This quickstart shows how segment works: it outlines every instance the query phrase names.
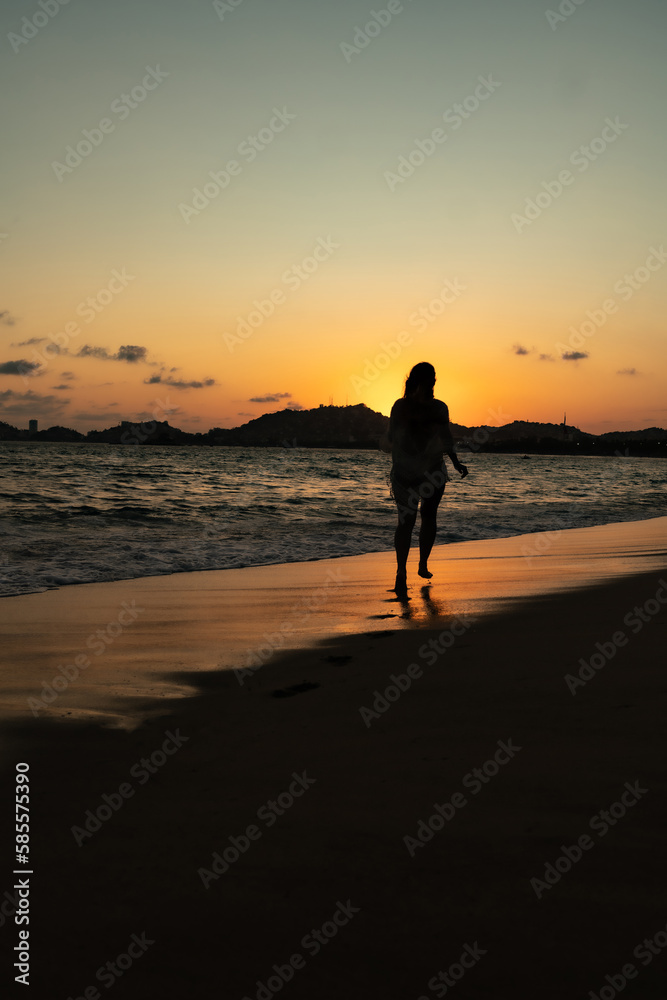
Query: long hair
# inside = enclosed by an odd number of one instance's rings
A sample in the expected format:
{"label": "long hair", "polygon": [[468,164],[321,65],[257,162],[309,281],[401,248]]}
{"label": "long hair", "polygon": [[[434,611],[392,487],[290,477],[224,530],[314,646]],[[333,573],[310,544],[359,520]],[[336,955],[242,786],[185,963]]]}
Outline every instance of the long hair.
{"label": "long hair", "polygon": [[436,379],[436,375],[434,367],[430,363],[422,362],[414,366],[411,370],[405,381],[404,398],[409,396],[421,387],[428,397],[433,398],[433,392]]}

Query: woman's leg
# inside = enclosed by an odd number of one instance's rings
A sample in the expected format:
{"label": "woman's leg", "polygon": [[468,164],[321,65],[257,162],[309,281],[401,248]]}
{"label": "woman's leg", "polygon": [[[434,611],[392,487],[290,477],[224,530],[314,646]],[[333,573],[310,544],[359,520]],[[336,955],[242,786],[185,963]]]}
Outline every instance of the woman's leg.
{"label": "woman's leg", "polygon": [[392,495],[397,505],[398,521],[394,536],[397,564],[395,591],[400,594],[405,594],[407,590],[406,578],[407,574],[406,568],[411,542],[412,532],[416,521],[419,499],[418,495],[412,496],[410,486],[391,474]]}
{"label": "woman's leg", "polygon": [[407,573],[407,560],[410,548],[412,532],[416,521],[416,513],[401,512],[399,507],[399,521],[395,531],[394,541],[397,561],[397,570],[395,588],[396,592],[405,592],[407,585],[406,581]]}
{"label": "woman's leg", "polygon": [[420,557],[418,573],[422,578],[430,579],[433,575],[428,569],[428,560],[437,534],[437,511],[444,492],[444,484],[436,489],[430,498],[422,500],[420,512],[421,516],[421,523],[419,537]]}

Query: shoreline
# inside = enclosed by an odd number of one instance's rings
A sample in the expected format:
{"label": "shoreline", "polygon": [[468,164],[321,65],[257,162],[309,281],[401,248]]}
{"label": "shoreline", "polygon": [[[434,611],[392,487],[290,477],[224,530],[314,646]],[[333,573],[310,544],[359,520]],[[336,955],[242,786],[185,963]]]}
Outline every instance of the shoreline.
{"label": "shoreline", "polygon": [[[16,599],[63,590],[91,586],[101,586],[162,578],[176,578],[193,573],[219,573],[233,571],[262,569],[266,567],[290,566],[380,555],[394,554],[393,546],[384,549],[354,553],[346,553],[336,556],[316,556],[306,559],[283,562],[260,563],[234,567],[219,567],[207,569],[185,570],[160,574],[148,574],[136,577],[125,577],[103,580],[76,582],[56,585],[39,589],[6,594],[0,594],[0,607],[5,599]],[[447,546],[500,541],[541,535],[559,534],[565,531],[601,528],[613,525],[638,524],[647,521],[654,521],[667,516],[651,514],[643,518],[626,521],[609,521],[599,524],[582,526],[582,528],[556,528],[538,532],[520,532],[515,534],[487,536],[477,539],[469,539],[453,542],[435,542],[434,551],[440,547]]]}
{"label": "shoreline", "polygon": [[[94,718],[107,725],[131,728],[160,707],[164,699],[189,695],[199,671],[247,669],[268,662],[285,649],[295,650],[363,629],[374,633],[388,628],[422,629],[468,612],[480,618],[502,613],[536,596],[574,590],[663,565],[667,542],[667,517],[434,546],[430,564],[435,578],[427,583],[416,578],[416,552],[412,549],[409,568],[410,601],[402,602],[391,589],[396,571],[393,551],[225,570],[208,570],[68,587],[5,599],[8,622],[3,629],[10,666],[6,670],[0,714],[4,719],[25,716],[71,719]],[[176,687],[168,678],[176,675],[182,678]],[[192,683],[183,681],[191,671]]]}
{"label": "shoreline", "polygon": [[[6,760],[27,761],[34,776],[33,847],[40,888],[31,921],[35,997],[81,996],[100,966],[125,950],[133,932],[153,942],[123,981],[124,996],[256,998],[259,986],[298,953],[303,960],[284,990],[295,1000],[384,997],[390,1000],[433,995],[427,984],[470,947],[483,955],[466,973],[463,996],[533,997],[557,1000],[598,990],[630,960],[636,946],[665,928],[664,906],[656,888],[663,876],[660,819],[667,789],[657,742],[667,687],[662,666],[667,608],[666,518],[650,530],[569,529],[530,568],[521,553],[469,551],[435,561],[459,595],[437,596],[437,585],[412,590],[416,619],[369,619],[368,595],[385,569],[359,556],[353,632],[344,615],[337,630],[282,649],[241,685],[229,669],[170,674],[175,696],[182,682],[191,684],[191,697],[163,698],[161,712],[130,730],[106,728],[84,714],[74,726],[52,718],[15,720],[5,727]],[[217,610],[221,593],[208,602],[201,574],[190,591],[181,591],[182,615],[168,635],[126,633],[148,655],[162,659],[176,635],[194,642],[190,614],[199,608],[195,628]],[[268,589],[241,593],[255,636],[265,628]],[[646,968],[635,959],[645,1000],[663,996],[660,958]],[[322,927],[337,927],[316,953],[304,940]],[[541,578],[532,595],[525,595],[528,568]],[[487,603],[494,587],[504,595],[504,607]],[[574,690],[566,678],[587,676]],[[552,967],[554,949],[567,958]],[[273,570],[277,590],[286,584]],[[9,920],[0,934],[14,934]]]}

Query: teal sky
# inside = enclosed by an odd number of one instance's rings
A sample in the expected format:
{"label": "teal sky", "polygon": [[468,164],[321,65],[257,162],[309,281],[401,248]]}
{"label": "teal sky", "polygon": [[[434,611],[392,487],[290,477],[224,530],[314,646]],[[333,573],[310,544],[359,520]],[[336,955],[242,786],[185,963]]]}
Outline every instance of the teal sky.
{"label": "teal sky", "polygon": [[[24,426],[28,416],[86,429],[151,411],[156,387],[144,380],[158,372],[184,384],[171,390],[175,424],[232,426],[281,405],[252,401],[273,396],[306,407],[327,400],[364,402],[386,413],[409,366],[432,358],[461,423],[491,422],[487,410],[497,406],[518,419],[559,419],[565,406],[572,421],[588,431],[665,424],[664,275],[657,271],[582,348],[588,357],[567,361],[557,347],[610,295],[621,276],[635,271],[667,236],[664,46],[667,9],[659,0],[585,0],[552,29],[546,11],[560,8],[532,0],[408,0],[363,50],[346,58],[342,49],[385,3],[244,0],[221,17],[212,3],[70,1],[24,44],[15,41],[39,4],[8,0],[3,4],[0,88],[4,127],[0,254],[4,281],[0,309],[14,325],[0,325],[0,418]],[[112,271],[126,267],[133,281],[59,357],[28,380],[2,371],[2,362],[34,359],[27,341],[50,337],[75,316],[77,304],[107,285]],[[365,390],[356,391],[352,379],[405,324],[410,314],[456,276],[468,291]],[[223,339],[316,243],[328,235],[341,246],[238,351],[230,353]],[[181,207],[234,157],[242,166],[228,187],[186,223]],[[385,177],[439,126],[448,138],[394,191]],[[61,181],[52,166],[107,116],[114,129]],[[268,125],[277,107],[296,117],[249,163],[237,152],[244,139]],[[565,168],[573,182],[520,233],[512,221]],[[474,93],[481,76],[498,87],[457,129],[443,123],[443,114]],[[600,136],[608,118],[625,126],[583,172],[570,160],[575,151]],[[124,119],[110,108],[142,81],[149,66],[167,75]],[[145,346],[147,363],[76,356],[84,343],[112,354],[125,344]]]}

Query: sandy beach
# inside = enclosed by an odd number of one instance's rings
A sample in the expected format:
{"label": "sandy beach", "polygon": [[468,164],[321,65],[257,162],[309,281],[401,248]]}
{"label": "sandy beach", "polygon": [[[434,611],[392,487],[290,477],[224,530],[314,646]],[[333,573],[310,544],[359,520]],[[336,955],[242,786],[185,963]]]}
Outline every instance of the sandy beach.
{"label": "sandy beach", "polygon": [[667,2],[450,3],[217,0],[201,4],[37,0],[4,4],[5,211],[0,226],[6,292],[0,303],[0,858],[0,1000],[667,1000],[665,661],[667,610],[667,252],[663,228]]}
{"label": "sandy beach", "polygon": [[[436,547],[432,558],[433,582],[422,588],[411,554],[410,600],[401,604],[391,592],[393,553],[98,584],[5,599],[4,649],[10,672],[3,693],[6,802],[13,795],[8,771],[19,761],[29,763],[31,791],[30,995],[40,998],[95,998],[114,988],[119,997],[327,998],[522,997],[612,997],[611,989],[651,1000],[664,997],[667,911],[659,889],[664,873],[659,816],[665,811],[661,745],[667,581],[667,517],[652,520]],[[9,952],[17,942],[11,875],[7,873],[0,932]]]}

